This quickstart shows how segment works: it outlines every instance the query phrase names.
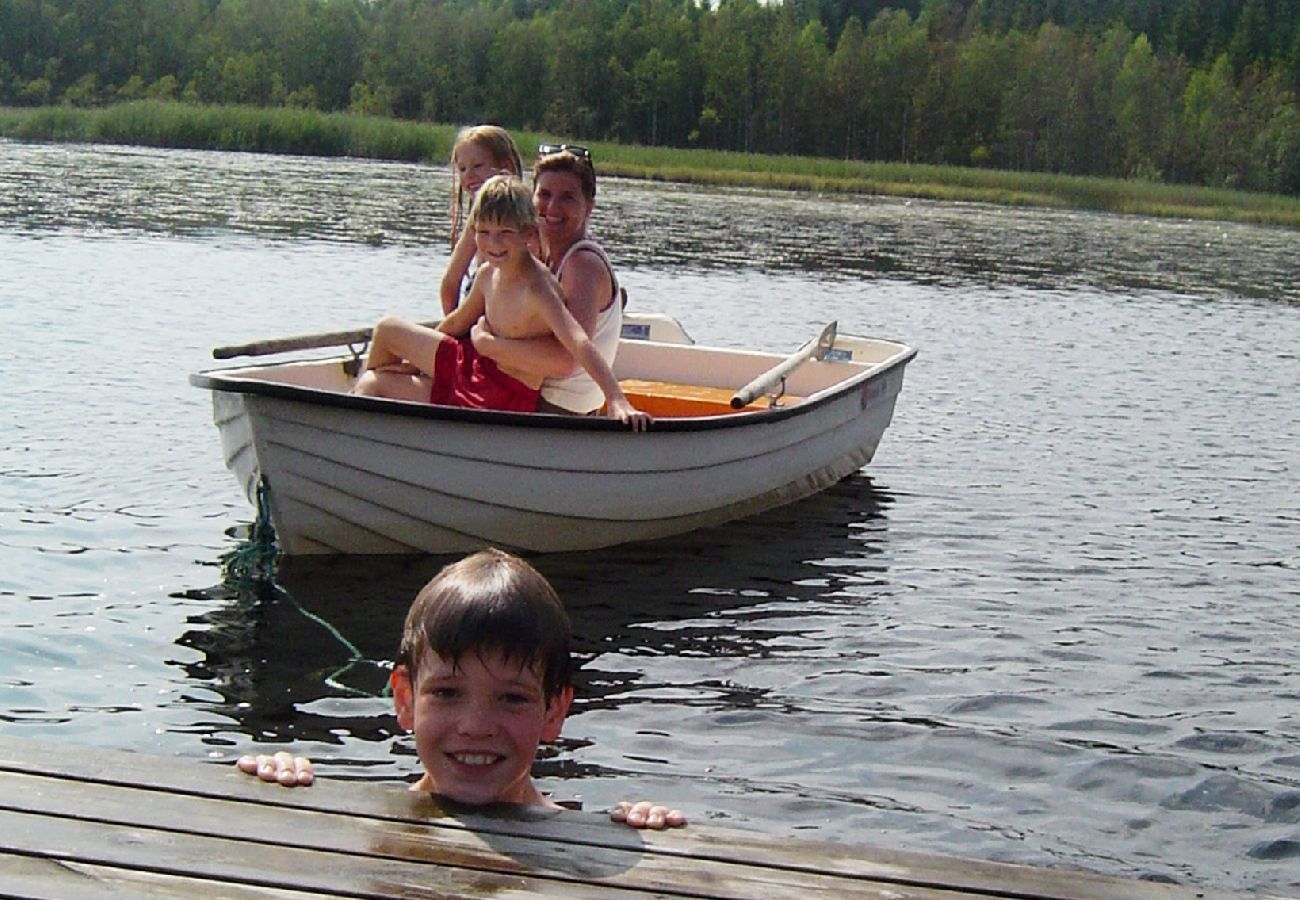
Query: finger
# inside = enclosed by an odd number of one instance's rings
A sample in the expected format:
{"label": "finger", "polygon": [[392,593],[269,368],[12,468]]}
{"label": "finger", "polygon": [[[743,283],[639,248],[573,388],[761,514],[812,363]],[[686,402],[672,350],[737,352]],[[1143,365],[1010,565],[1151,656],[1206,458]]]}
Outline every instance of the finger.
{"label": "finger", "polygon": [[265,781],[273,782],[278,780],[277,773],[277,767],[275,757],[269,755],[261,754],[256,757],[257,763],[257,771],[258,777]]}
{"label": "finger", "polygon": [[276,752],[273,758],[273,779],[284,786],[296,784],[296,775],[293,756],[286,751]]}
{"label": "finger", "polygon": [[627,815],[626,820],[627,824],[637,827],[643,827],[648,826],[653,809],[653,804],[648,801],[642,801],[633,805]]}
{"label": "finger", "polygon": [[647,818],[647,827],[658,829],[679,827],[685,824],[685,814],[680,810],[656,805],[650,812]]}
{"label": "finger", "polygon": [[627,814],[631,807],[631,804],[625,801],[616,804],[610,811],[610,816],[613,821],[620,822],[626,821]]}
{"label": "finger", "polygon": [[304,786],[314,783],[314,770],[310,759],[303,757],[296,757],[294,761],[296,784]]}

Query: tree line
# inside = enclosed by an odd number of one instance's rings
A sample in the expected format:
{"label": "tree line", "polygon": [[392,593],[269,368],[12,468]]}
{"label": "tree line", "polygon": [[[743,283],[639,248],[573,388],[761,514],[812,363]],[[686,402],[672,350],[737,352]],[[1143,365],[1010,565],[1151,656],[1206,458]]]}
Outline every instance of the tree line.
{"label": "tree line", "polygon": [[147,96],[203,103],[306,107],[455,123],[487,121],[564,136],[656,145],[1127,177],[1300,194],[1300,3],[1291,0],[759,0],[201,0],[0,0],[0,104],[93,106]]}

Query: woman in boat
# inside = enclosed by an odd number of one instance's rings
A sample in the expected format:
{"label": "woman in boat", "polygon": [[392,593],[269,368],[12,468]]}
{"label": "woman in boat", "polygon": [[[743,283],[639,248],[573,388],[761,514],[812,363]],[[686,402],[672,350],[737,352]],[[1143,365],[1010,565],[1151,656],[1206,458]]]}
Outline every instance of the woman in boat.
{"label": "woman in boat", "polygon": [[[588,224],[595,206],[596,178],[591,153],[586,147],[561,144],[541,144],[533,172],[533,195],[540,222],[542,258],[559,280],[568,309],[587,332],[602,357],[612,367],[621,331],[622,305],[617,279],[603,249],[588,234]],[[582,415],[598,412],[605,399],[599,387],[554,338],[505,339],[495,336],[483,318],[470,331],[473,344],[480,354],[510,368],[523,368],[545,374],[538,411]]]}

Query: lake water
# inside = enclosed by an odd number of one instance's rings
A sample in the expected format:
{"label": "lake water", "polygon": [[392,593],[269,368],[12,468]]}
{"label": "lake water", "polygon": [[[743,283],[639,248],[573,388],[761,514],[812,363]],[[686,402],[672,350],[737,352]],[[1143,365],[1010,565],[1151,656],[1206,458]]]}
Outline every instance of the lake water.
{"label": "lake water", "polygon": [[[604,180],[595,222],[638,309],[670,313],[700,342],[791,351],[827,321],[918,345],[890,428],[872,465],[819,497],[747,522],[663,543],[536,559],[569,604],[584,665],[564,739],[537,766],[544,786],[596,809],[631,794],[676,801],[696,820],[764,832],[1289,894],[1300,890],[1300,233],[1252,226],[879,199],[704,189]],[[402,780],[419,766],[380,694],[406,603],[443,559],[294,561],[272,585],[225,585],[221,563],[253,517],[221,459],[207,395],[186,383],[218,344],[367,324],[385,311],[428,319],[447,252],[445,167],[0,141],[0,373],[5,440],[0,448],[0,727],[6,734],[175,755],[223,763],[259,746],[291,746],[316,758],[324,776]]]}

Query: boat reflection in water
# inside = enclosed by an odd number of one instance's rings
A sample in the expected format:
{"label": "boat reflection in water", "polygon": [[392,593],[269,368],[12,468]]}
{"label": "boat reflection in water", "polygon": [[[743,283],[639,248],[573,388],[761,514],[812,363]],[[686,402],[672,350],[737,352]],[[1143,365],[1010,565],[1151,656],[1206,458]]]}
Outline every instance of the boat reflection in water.
{"label": "boat reflection in water", "polygon": [[[385,690],[407,608],[419,589],[455,556],[387,556],[375,557],[289,557],[280,559],[274,582],[218,586],[198,592],[222,603],[196,619],[178,643],[202,651],[204,660],[183,665],[189,677],[222,694],[223,700],[211,708],[231,724],[208,739],[218,746],[251,738],[317,755],[329,775],[401,777],[410,771],[409,759],[395,766],[391,757],[411,752],[391,746],[399,734]],[[552,582],[571,615],[578,661],[574,715],[634,690],[640,673],[602,668],[599,661],[621,653],[666,656],[763,656],[761,642],[773,637],[760,628],[729,629],[721,647],[717,628],[697,628],[688,623],[725,612],[732,620],[775,599],[811,601],[840,591],[839,579],[884,579],[886,570],[887,511],[892,498],[859,473],[806,500],[741,521],[679,537],[603,550],[539,555],[529,560]]]}

